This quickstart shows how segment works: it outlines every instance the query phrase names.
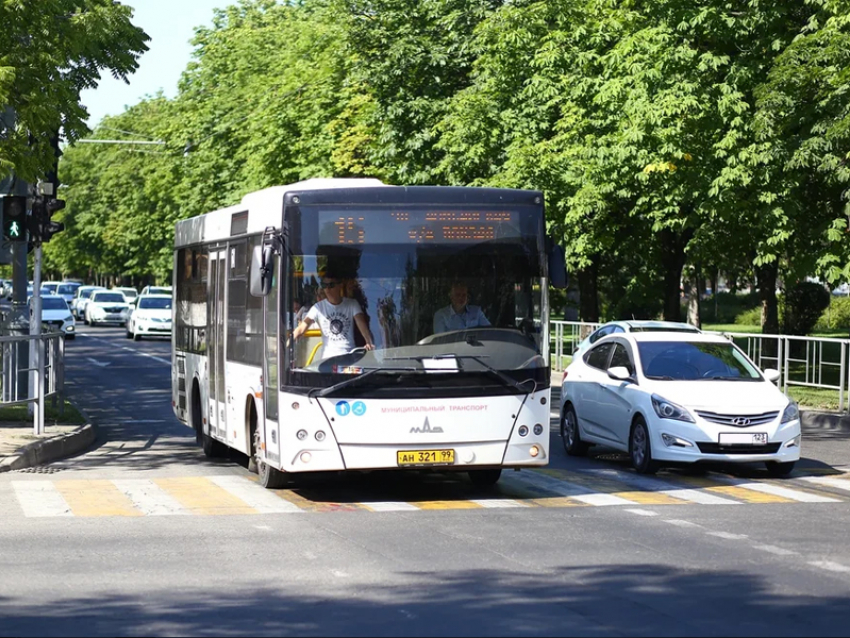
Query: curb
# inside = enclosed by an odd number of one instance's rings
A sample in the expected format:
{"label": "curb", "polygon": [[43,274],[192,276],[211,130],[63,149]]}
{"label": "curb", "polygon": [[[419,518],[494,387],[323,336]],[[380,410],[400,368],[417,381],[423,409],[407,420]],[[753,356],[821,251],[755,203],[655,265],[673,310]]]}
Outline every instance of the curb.
{"label": "curb", "polygon": [[816,411],[800,408],[801,422],[804,427],[835,430],[850,430],[850,415],[837,412]]}
{"label": "curb", "polygon": [[75,455],[92,445],[97,437],[97,427],[92,423],[88,423],[75,430],[68,433],[33,442],[19,449],[16,454],[6,457],[0,464],[0,473],[28,468]]}

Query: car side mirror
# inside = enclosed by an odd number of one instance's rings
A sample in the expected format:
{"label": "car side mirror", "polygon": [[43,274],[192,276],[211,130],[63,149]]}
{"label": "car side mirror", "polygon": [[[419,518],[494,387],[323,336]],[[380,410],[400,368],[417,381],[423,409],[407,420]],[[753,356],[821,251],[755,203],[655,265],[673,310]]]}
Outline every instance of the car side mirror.
{"label": "car side mirror", "polygon": [[558,289],[566,289],[568,285],[565,254],[563,247],[554,242],[550,237],[547,242],[549,281],[552,287]]}
{"label": "car side mirror", "polygon": [[763,371],[764,376],[769,382],[776,383],[780,380],[781,374],[779,370],[775,369],[770,369],[770,368]]}
{"label": "car side mirror", "polygon": [[623,366],[616,366],[608,369],[607,371],[609,378],[620,381],[629,382],[634,382],[635,380],[627,368]]}

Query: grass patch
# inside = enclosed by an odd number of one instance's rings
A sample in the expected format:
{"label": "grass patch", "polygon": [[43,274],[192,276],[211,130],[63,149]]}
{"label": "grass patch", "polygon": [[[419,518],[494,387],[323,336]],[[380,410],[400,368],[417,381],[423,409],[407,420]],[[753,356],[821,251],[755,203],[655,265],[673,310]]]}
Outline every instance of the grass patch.
{"label": "grass patch", "polygon": [[760,334],[762,330],[761,326],[740,324],[702,324],[702,331],[717,332],[740,333],[755,334]]}
{"label": "grass patch", "polygon": [[[88,422],[83,415],[67,400],[65,400],[64,409],[64,414],[60,416],[58,400],[56,407],[52,407],[52,400],[49,396],[45,401],[45,425],[83,425]],[[17,404],[8,406],[0,407],[0,422],[29,422],[33,419],[28,414],[28,408],[27,404]]]}
{"label": "grass patch", "polygon": [[[839,392],[835,390],[797,386],[790,386],[788,390],[789,396],[795,400],[802,407],[816,410],[831,411],[837,411],[839,408]],[[848,398],[845,393],[845,409],[847,406],[847,402]]]}

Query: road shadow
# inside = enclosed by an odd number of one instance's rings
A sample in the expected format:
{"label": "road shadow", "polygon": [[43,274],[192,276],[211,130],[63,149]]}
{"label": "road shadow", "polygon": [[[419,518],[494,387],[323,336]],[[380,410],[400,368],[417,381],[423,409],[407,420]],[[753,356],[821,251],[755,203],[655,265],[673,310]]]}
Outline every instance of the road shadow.
{"label": "road shadow", "polygon": [[[186,576],[178,576],[176,586],[164,588],[140,582],[145,592],[136,596],[104,591],[87,595],[51,594],[47,603],[13,595],[0,599],[0,636],[137,636],[160,635],[271,636],[655,636],[846,636],[847,595],[809,596],[779,594],[770,578],[723,570],[672,568],[658,565],[614,563],[603,567],[578,565],[523,572],[496,569],[387,573],[380,580],[361,578],[346,587],[326,581],[321,575],[298,572],[296,581],[270,568],[251,581],[243,574],[224,592],[204,590],[205,583],[222,587],[217,567],[199,565],[191,586],[185,586]],[[309,595],[305,590],[324,592]]]}

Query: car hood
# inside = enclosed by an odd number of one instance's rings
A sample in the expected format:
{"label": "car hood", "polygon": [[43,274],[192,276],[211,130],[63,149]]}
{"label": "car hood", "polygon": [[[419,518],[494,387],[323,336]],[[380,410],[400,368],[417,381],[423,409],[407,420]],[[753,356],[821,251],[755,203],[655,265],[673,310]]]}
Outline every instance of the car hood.
{"label": "car hood", "polygon": [[754,381],[713,381],[709,380],[689,381],[668,381],[646,380],[647,388],[667,400],[687,408],[711,411],[721,413],[737,412],[752,413],[784,409],[789,401],[774,384],[764,380]]}
{"label": "car hood", "polygon": [[129,304],[125,302],[118,302],[96,301],[89,301],[92,305],[102,307],[118,307],[125,308],[129,307]]}

